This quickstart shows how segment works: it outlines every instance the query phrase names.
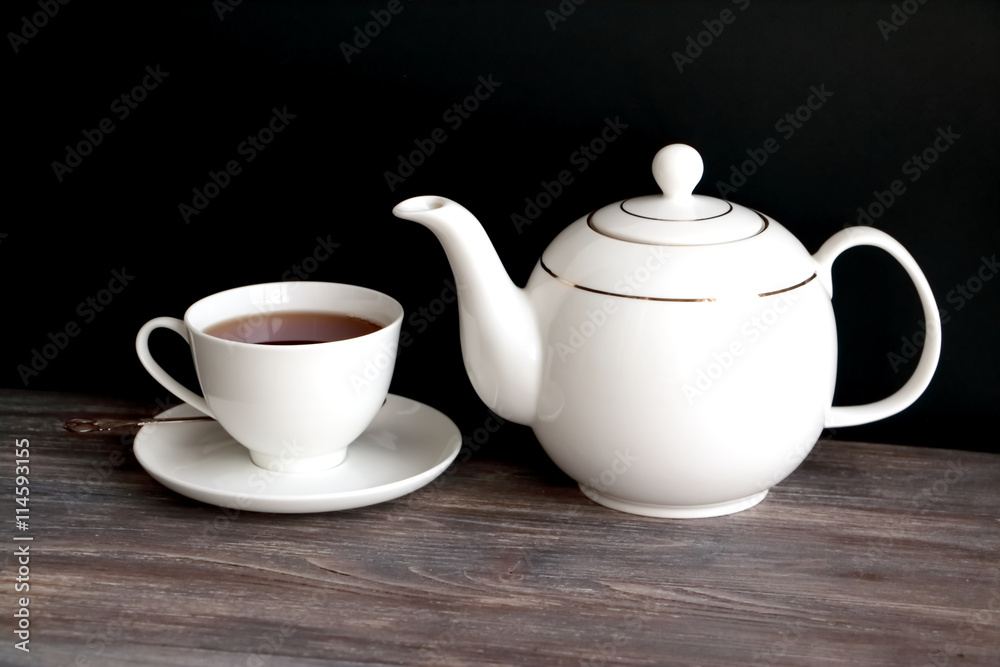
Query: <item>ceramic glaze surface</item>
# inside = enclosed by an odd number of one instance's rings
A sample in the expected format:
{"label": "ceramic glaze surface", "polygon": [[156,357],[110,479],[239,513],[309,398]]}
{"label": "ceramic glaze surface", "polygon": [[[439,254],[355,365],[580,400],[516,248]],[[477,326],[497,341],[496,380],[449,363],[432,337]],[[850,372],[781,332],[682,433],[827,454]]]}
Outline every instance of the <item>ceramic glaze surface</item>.
{"label": "ceramic glaze surface", "polygon": [[[398,498],[423,486],[441,474],[456,457],[462,445],[461,434],[452,421],[435,409],[407,398],[389,394],[385,404],[365,431],[351,444],[344,464],[330,469],[284,474],[262,469],[252,463],[249,453],[215,422],[161,425],[154,423],[144,426],[135,437],[134,449],[137,460],[148,473],[167,487],[183,495],[203,502],[245,511],[284,513],[324,512],[356,508]],[[192,406],[181,405],[164,412],[162,418],[188,416],[199,414]]]}
{"label": "ceramic glaze surface", "polygon": [[[891,416],[911,405],[928,386],[940,354],[940,319],[932,291],[915,261],[898,242],[878,230],[855,226],[838,231],[812,256],[785,227],[765,215],[734,204],[690,193],[702,174],[701,157],[690,147],[672,144],[656,154],[653,171],[662,194],[619,201],[571,223],[543,253],[524,290],[512,285],[482,227],[468,211],[445,197],[417,197],[398,204],[393,214],[428,226],[443,245],[456,277],[464,362],[477,394],[490,408],[511,421],[531,425],[547,454],[595,501],[617,510],[654,516],[684,518],[729,514],[755,505],[807,456],[824,427],[860,424]],[[909,273],[921,301],[927,336],[913,376],[898,391],[885,399],[861,406],[832,406],[837,366],[837,334],[832,301],[831,266],[841,252],[860,244],[886,250]]]}
{"label": "ceramic glaze surface", "polygon": [[755,214],[757,233],[742,241],[689,246],[633,243],[610,237],[595,230],[590,216],[579,219],[560,233],[542,255],[542,264],[551,274],[569,283],[585,288],[609,293],[660,299],[715,299],[775,292],[787,289],[812,277],[816,269],[815,261],[805,248],[784,226],[761,214]]}
{"label": "ceramic glaze surface", "polygon": [[537,270],[526,287],[537,305],[547,352],[534,430],[545,451],[564,472],[590,490],[625,502],[669,507],[700,506],[739,500],[765,491],[789,474],[806,457],[824,426],[827,406],[832,402],[836,371],[836,328],[831,304],[817,281],[779,295],[712,302],[665,302],[601,295],[569,287]]}

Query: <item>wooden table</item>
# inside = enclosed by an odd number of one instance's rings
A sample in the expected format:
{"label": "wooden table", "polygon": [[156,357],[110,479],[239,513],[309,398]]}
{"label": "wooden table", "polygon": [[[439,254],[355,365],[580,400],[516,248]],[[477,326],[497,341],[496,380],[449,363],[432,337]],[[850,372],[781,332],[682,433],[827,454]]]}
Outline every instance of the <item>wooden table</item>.
{"label": "wooden table", "polygon": [[[83,414],[151,415],[150,406],[91,396],[0,390],[0,431],[3,437],[2,486],[6,509],[0,662],[5,665],[469,665],[1000,665],[1000,457],[982,453],[822,440],[805,463],[758,506],[735,516],[701,520],[664,520],[621,514],[590,502],[543,457],[518,462],[491,456],[486,446],[466,462],[456,462],[437,482],[397,501],[349,511],[307,515],[240,513],[192,501],[160,486],[137,465],[127,437],[74,435],[60,429],[66,418]],[[16,530],[15,441],[30,440],[29,530]],[[29,654],[16,648],[21,609],[29,610]],[[26,567],[30,590],[15,592]]]}

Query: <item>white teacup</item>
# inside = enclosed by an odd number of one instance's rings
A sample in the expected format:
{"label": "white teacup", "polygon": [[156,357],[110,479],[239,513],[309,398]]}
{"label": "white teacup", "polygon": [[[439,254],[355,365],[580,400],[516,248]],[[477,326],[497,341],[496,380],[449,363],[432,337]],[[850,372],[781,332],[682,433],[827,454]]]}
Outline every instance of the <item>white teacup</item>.
{"label": "white teacup", "polygon": [[[395,299],[368,288],[343,284],[315,282],[282,282],[234,288],[202,299],[187,309],[183,321],[172,317],[157,317],[140,328],[135,345],[142,365],[163,386],[185,402],[217,420],[235,440],[249,449],[253,463],[262,468],[279,472],[309,472],[332,468],[345,460],[347,448],[371,423],[387,396],[396,356],[403,309]],[[225,322],[245,317],[238,339],[248,339],[241,334],[263,330],[281,339],[282,315],[303,312],[338,314],[365,319],[381,328],[353,338],[308,344],[264,344],[223,339],[205,331]],[[203,398],[173,379],[152,357],[147,343],[151,331],[160,327],[176,331],[189,342]]]}

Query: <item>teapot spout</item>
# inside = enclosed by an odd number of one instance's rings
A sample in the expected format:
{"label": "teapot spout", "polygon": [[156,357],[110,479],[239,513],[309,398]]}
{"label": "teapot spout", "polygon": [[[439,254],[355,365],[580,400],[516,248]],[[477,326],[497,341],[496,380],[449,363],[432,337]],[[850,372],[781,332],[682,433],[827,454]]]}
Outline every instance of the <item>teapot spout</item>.
{"label": "teapot spout", "polygon": [[422,196],[405,200],[394,207],[393,214],[400,218],[417,222],[430,229],[442,245],[454,273],[458,299],[461,343],[465,367],[475,390],[488,407],[505,419],[528,426],[535,421],[541,378],[542,357],[541,340],[535,314],[526,292],[512,283],[483,227],[469,211],[452,200],[437,196]]}

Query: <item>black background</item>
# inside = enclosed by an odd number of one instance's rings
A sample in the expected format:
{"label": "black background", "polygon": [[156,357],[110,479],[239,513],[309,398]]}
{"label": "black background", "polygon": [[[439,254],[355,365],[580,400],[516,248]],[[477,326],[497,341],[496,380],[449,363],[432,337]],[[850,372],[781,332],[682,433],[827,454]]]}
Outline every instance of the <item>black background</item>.
{"label": "black background", "polygon": [[[391,390],[440,408],[470,434],[489,418],[462,370],[456,307],[439,301],[453,276],[431,232],[391,216],[391,206],[410,196],[435,193],[456,199],[480,217],[515,283],[523,285],[545,245],[569,222],[611,201],[655,192],[649,160],[666,143],[687,142],[701,151],[707,170],[697,192],[717,196],[716,184],[773,136],[781,147],[729,198],[780,220],[812,252],[899,179],[906,188],[874,223],[910,249],[946,311],[941,365],[928,392],[911,409],[880,423],[838,431],[837,438],[994,451],[998,396],[997,320],[1000,280],[974,283],[998,249],[998,87],[1000,83],[1000,7],[987,2],[792,2],[686,3],[532,2],[450,4],[404,0],[392,16],[385,3],[273,2],[96,5],[73,0],[45,18],[38,2],[19,1],[7,6],[8,208],[0,232],[4,292],[2,386],[176,401],[145,374],[134,353],[135,331],[152,316],[176,315],[202,296],[234,286],[285,279],[295,266],[314,268],[309,279],[361,284],[387,292],[403,302],[412,343],[400,353]],[[849,251],[835,264],[836,308],[841,341],[837,404],[876,401],[904,383],[915,362],[894,369],[888,358],[920,329],[919,303],[903,271],[882,251],[862,248]],[[566,168],[575,180],[520,234],[510,218]],[[203,211],[186,222],[179,209],[232,159],[243,168]],[[61,182],[52,167],[107,117],[115,128]],[[448,137],[402,182],[390,188],[385,175],[439,127]],[[154,336],[154,351],[177,376],[194,381],[185,344],[171,333]],[[948,128],[959,137],[915,183],[902,166]],[[276,108],[295,117],[250,163],[237,147],[270,122]],[[570,155],[599,135],[608,119],[628,126],[581,173]],[[112,102],[141,83],[148,67],[168,74],[124,120]],[[790,137],[776,129],[777,121],[806,103],[813,86],[833,93]],[[21,377],[36,352],[72,322],[80,331],[35,375]],[[481,77],[500,83],[457,128],[443,115],[474,92]],[[101,295],[116,270],[133,278],[99,313],[79,306]],[[531,449],[530,431],[511,425],[496,440]],[[339,245],[325,262],[309,263],[320,238]],[[707,45],[680,69],[673,54],[691,48],[689,38]],[[955,289],[970,282],[980,290],[961,299]],[[345,57],[344,45],[356,41],[363,47]],[[724,8],[735,18],[728,25],[717,22]]]}

